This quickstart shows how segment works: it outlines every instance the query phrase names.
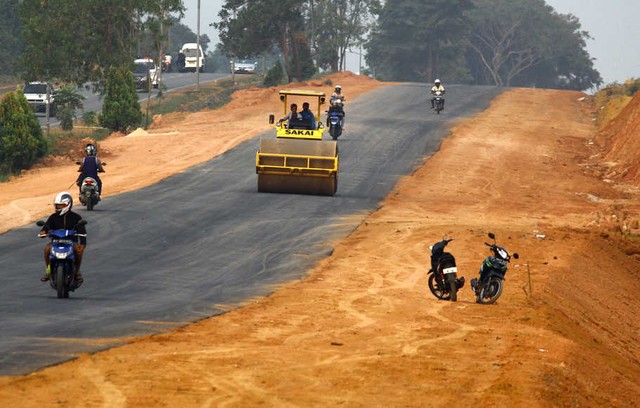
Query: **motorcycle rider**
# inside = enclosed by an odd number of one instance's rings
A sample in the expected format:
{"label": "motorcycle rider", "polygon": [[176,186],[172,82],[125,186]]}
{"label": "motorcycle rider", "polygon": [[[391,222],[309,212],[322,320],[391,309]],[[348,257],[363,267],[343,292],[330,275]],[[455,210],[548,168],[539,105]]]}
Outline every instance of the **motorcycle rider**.
{"label": "motorcycle rider", "polygon": [[279,120],[278,125],[287,120],[287,129],[291,129],[295,128],[302,123],[302,118],[301,114],[297,110],[298,106],[293,102],[290,106],[290,112],[285,116]]}
{"label": "motorcycle rider", "polygon": [[308,125],[309,129],[314,130],[316,129],[316,120],[315,116],[311,110],[310,109],[310,105],[307,101],[302,104],[302,111],[300,112],[300,116],[301,116],[303,121]]}
{"label": "motorcycle rider", "polygon": [[98,184],[98,200],[100,200],[100,196],[102,193],[102,182],[97,173],[105,172],[105,171],[99,158],[97,158],[97,149],[95,145],[90,143],[85,146],[85,156],[78,170],[79,174],[76,184],[79,188],[81,193],[82,181],[87,177],[91,177],[95,179]]}
{"label": "motorcycle rider", "polygon": [[341,100],[343,103],[346,99],[346,98],[342,92],[342,87],[339,85],[337,85],[334,90],[334,91],[331,96],[330,100],[331,102],[337,99]]}
{"label": "motorcycle rider", "polygon": [[176,61],[176,65],[178,69],[178,72],[182,72],[186,65],[186,55],[181,51],[178,52]]}
{"label": "motorcycle rider", "polygon": [[[77,236],[73,237],[75,253],[76,281],[79,285],[85,280],[80,272],[80,267],[84,250],[86,245],[86,230],[84,225],[77,225],[83,219],[80,215],[72,211],[73,201],[71,194],[68,192],[59,192],[54,199],[54,206],[55,212],[49,216],[39,234],[40,237],[46,237],[49,231],[59,229],[76,230]],[[45,246],[44,254],[45,264],[45,274],[39,279],[43,282],[49,281],[51,272],[50,261],[51,242]]]}
{"label": "motorcycle rider", "polygon": [[[435,109],[435,95],[438,91],[442,93],[442,94],[446,93],[444,88],[441,84],[441,82],[438,78],[434,81],[434,85],[431,89],[431,93],[433,96],[431,99],[431,109]],[[442,101],[443,109],[444,107],[444,99],[443,97]]]}

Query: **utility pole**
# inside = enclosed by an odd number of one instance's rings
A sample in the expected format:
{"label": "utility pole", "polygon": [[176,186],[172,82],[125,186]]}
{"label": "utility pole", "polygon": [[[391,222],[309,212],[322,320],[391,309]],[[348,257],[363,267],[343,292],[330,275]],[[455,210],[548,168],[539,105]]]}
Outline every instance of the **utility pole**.
{"label": "utility pole", "polygon": [[202,63],[200,59],[202,56],[202,60],[204,60],[204,55],[200,56],[200,18],[201,2],[202,1],[198,0],[197,3],[197,46],[196,54],[198,55],[197,59],[196,68],[196,92],[199,92],[199,83],[200,75],[199,77],[200,69]]}
{"label": "utility pole", "polygon": [[[163,38],[164,32],[163,34],[164,28],[164,9],[161,5],[160,20],[160,28],[159,49],[158,62],[157,69],[160,69],[159,77],[159,81],[160,87],[163,82],[164,61],[163,48],[163,44],[164,40]],[[160,90],[161,92],[161,87]]]}
{"label": "utility pole", "polygon": [[47,82],[46,87],[46,97],[45,112],[46,120],[45,118],[46,128],[46,133],[47,139],[50,135],[50,116],[51,94],[51,88]]}

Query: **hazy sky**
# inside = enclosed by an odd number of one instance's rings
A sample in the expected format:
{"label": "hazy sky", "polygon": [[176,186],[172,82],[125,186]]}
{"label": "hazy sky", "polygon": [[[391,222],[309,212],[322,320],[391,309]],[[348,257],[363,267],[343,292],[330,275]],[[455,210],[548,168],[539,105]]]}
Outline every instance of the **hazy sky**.
{"label": "hazy sky", "polygon": [[587,42],[587,50],[593,59],[595,58],[594,64],[606,84],[613,82],[623,82],[629,78],[640,78],[640,25],[637,20],[640,15],[640,0],[545,0],[560,14],[573,14],[579,18],[583,30],[587,31],[594,39]]}
{"label": "hazy sky", "polygon": [[[640,14],[640,0],[546,0],[556,11],[562,14],[573,14],[579,18],[583,30],[588,31],[593,38],[587,42],[587,50],[595,62],[595,67],[600,73],[605,83],[620,82],[632,77],[640,79],[640,25],[638,21]],[[213,44],[218,42],[217,31],[207,25],[218,20],[218,14],[225,0],[200,0],[201,8],[200,30],[202,34],[207,34],[211,39]],[[192,28],[195,33],[197,25],[197,0],[183,0],[187,9],[183,23]],[[357,55],[348,55],[348,68],[357,71]]]}

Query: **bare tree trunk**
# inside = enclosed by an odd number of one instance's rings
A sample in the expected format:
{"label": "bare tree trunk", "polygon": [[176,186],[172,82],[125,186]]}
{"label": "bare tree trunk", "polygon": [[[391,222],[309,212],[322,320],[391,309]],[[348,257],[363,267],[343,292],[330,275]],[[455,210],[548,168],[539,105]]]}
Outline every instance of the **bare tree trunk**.
{"label": "bare tree trunk", "polygon": [[290,70],[289,47],[289,27],[288,23],[285,23],[285,28],[283,36],[282,48],[285,65],[284,67],[287,77],[287,83],[293,82],[292,81]]}

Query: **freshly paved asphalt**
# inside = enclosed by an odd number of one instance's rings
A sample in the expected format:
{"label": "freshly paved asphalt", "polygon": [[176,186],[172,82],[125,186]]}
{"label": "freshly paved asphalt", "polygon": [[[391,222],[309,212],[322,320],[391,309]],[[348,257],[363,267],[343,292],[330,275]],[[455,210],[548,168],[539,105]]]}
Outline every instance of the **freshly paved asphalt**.
{"label": "freshly paved asphalt", "polygon": [[[332,253],[330,243],[347,236],[370,213],[376,209],[401,176],[409,174],[439,147],[441,141],[449,132],[447,122],[484,110],[501,89],[490,87],[448,86],[446,110],[439,116],[427,108],[427,85],[408,83],[374,90],[347,105],[346,131],[339,140],[340,168],[338,193],[333,197],[257,193],[255,167],[256,137],[214,159],[141,190],[106,198],[91,213],[78,206],[77,211],[88,220],[88,244],[83,265],[85,284],[68,299],[58,299],[49,285],[38,282],[43,270],[42,251],[44,242],[35,237],[39,229],[33,223],[0,235],[0,325],[0,375],[19,375],[71,359],[80,352],[92,352],[122,344],[130,337],[156,333],[224,312],[217,305],[236,306],[253,297],[270,294],[280,283],[302,277],[316,262]],[[103,178],[107,190],[110,176],[107,172]],[[270,132],[259,137],[275,137]]]}

